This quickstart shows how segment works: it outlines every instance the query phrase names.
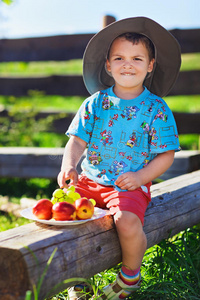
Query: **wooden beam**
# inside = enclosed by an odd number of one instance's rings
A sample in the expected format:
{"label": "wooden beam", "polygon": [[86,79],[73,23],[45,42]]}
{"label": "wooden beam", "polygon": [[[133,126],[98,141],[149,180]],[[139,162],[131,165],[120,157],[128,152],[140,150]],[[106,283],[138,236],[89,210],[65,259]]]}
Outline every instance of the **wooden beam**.
{"label": "wooden beam", "polygon": [[14,39],[0,39],[0,61],[8,62],[11,61],[22,61],[26,62],[33,61],[47,61],[51,60],[56,61],[62,61],[74,59],[82,59],[84,51],[87,44],[94,34],[93,33],[89,34],[62,35],[55,36],[43,37],[30,38]]}
{"label": "wooden beam", "polygon": [[179,134],[200,134],[200,113],[191,113],[177,112],[173,112],[173,114],[175,118]]}
{"label": "wooden beam", "polygon": [[103,17],[103,27],[102,25],[103,28],[107,26],[116,21],[116,18],[110,15],[107,15]]}
{"label": "wooden beam", "polygon": [[200,72],[199,70],[195,70],[193,71],[186,71],[180,72],[176,82],[171,91],[169,92],[168,96],[173,95],[196,95],[200,94],[200,87],[199,83],[200,77]]}
{"label": "wooden beam", "polygon": [[[0,233],[0,299],[24,300],[25,292],[32,288],[32,284],[37,284],[38,280],[42,273],[50,256],[57,247],[57,251],[48,270],[43,283],[39,299],[44,299],[49,291],[51,296],[52,295],[62,290],[71,284],[61,285],[51,292],[51,288],[62,281],[70,278],[79,277],[88,278],[99,272],[112,267],[121,261],[121,251],[119,242],[112,216],[105,216],[104,218],[76,226],[57,227],[33,223],[9,230]],[[148,248],[158,243],[163,239],[173,236],[179,232],[200,222],[200,170],[193,173],[174,178],[152,186],[152,201],[149,205],[145,218],[144,230],[147,236],[148,244]]]}
{"label": "wooden beam", "polygon": [[0,95],[5,95],[24,96],[29,95],[30,90],[42,91],[46,95],[52,95],[73,96],[77,96],[75,95],[87,97],[90,96],[84,84],[82,76],[76,75],[51,75],[53,76],[41,77],[0,77]]}
{"label": "wooden beam", "polygon": [[[59,172],[64,151],[64,148],[60,148],[22,147],[0,147],[0,177],[15,178],[13,177],[24,178],[43,178],[56,179]],[[80,165],[85,155],[83,155],[77,167],[78,172],[80,173],[81,169]]]}
{"label": "wooden beam", "polygon": [[179,42],[181,47],[181,52],[184,53],[191,53],[200,52],[200,44],[199,42],[200,30],[199,28],[197,29],[183,29],[185,30],[177,29],[169,30]]}

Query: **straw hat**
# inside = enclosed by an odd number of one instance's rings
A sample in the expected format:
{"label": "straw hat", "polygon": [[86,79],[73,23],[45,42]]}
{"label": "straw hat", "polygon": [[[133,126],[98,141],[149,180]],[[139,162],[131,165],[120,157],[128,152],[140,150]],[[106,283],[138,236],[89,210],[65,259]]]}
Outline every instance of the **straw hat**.
{"label": "straw hat", "polygon": [[87,46],[83,58],[83,77],[85,85],[90,94],[92,94],[100,90],[106,89],[114,84],[114,80],[105,69],[105,64],[108,51],[113,40],[120,35],[127,32],[133,32],[142,34],[148,37],[153,42],[155,49],[155,61],[153,70],[150,77],[146,78],[144,84],[151,92],[161,97],[167,95],[173,86],[177,78],[181,63],[181,53],[179,44],[172,34],[156,22],[146,17],[134,17],[131,18],[120,20],[109,25],[92,37]]}

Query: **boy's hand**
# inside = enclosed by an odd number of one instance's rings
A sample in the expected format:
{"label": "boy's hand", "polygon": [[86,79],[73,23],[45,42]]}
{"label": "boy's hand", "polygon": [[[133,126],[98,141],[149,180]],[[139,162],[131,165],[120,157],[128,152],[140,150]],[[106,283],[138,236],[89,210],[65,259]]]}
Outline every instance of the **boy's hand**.
{"label": "boy's hand", "polygon": [[76,169],[74,168],[70,168],[72,169],[62,171],[62,169],[58,175],[57,180],[58,184],[60,187],[61,188],[67,188],[69,185],[65,182],[68,180],[70,180],[70,185],[76,185],[78,181],[78,173]]}
{"label": "boy's hand", "polygon": [[120,189],[125,190],[130,190],[128,191],[134,190],[140,187],[142,184],[139,174],[136,172],[127,172],[125,173],[120,175],[115,182],[115,183]]}

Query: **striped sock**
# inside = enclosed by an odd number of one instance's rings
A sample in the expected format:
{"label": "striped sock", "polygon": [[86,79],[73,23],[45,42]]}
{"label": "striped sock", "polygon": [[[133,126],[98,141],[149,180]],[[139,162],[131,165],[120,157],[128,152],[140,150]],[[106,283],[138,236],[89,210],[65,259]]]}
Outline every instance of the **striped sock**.
{"label": "striped sock", "polygon": [[[135,270],[131,270],[127,268],[124,266],[122,266],[120,273],[120,278],[126,285],[130,285],[131,286],[135,284],[139,281],[140,277],[140,266],[139,268]],[[125,290],[120,294],[119,298],[122,299],[126,298],[127,297],[131,294],[131,291],[125,291]]]}

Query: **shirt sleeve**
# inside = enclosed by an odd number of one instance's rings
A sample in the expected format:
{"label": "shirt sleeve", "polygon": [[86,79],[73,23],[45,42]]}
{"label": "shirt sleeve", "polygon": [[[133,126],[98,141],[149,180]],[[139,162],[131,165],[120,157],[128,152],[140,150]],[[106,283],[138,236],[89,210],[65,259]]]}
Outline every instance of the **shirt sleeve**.
{"label": "shirt sleeve", "polygon": [[150,151],[153,155],[154,154],[165,152],[170,150],[179,151],[180,147],[177,128],[175,120],[172,112],[163,99],[161,104],[156,110],[153,117],[152,122],[149,133],[149,139]]}
{"label": "shirt sleeve", "polygon": [[96,113],[95,111],[96,109],[95,101],[97,97],[97,95],[95,94],[85,100],[79,109],[71,123],[66,133],[67,136],[73,135],[77,136],[83,140],[88,144],[90,140],[91,134],[93,130],[94,125],[94,121]]}

